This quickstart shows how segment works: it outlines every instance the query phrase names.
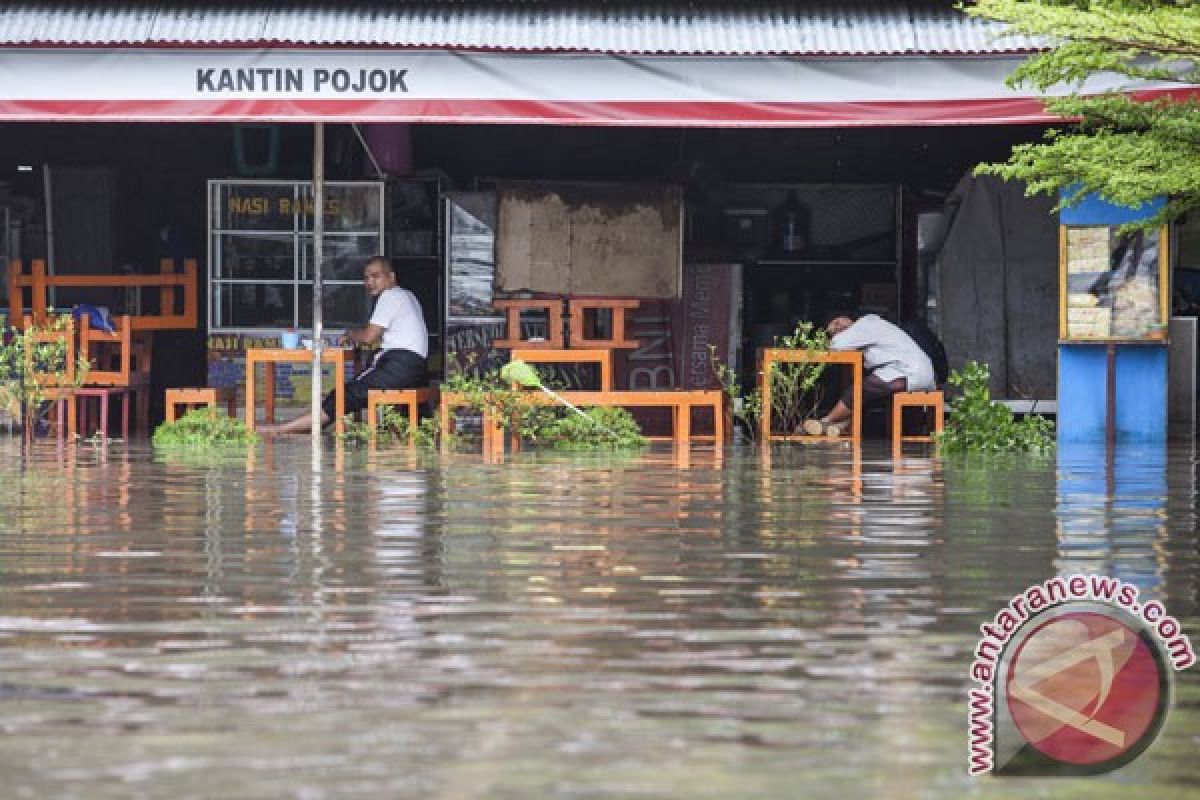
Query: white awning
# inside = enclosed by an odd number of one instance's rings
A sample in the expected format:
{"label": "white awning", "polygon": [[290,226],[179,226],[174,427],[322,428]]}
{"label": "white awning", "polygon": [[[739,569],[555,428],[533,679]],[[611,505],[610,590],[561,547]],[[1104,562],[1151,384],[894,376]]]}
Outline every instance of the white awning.
{"label": "white awning", "polygon": [[958,58],[929,56],[836,58],[654,56],[305,49],[0,49],[0,121],[298,121],[533,123],[638,126],[819,127],[1023,123],[1048,120],[1037,97],[1008,90],[1003,81],[1020,59],[1016,56]]}

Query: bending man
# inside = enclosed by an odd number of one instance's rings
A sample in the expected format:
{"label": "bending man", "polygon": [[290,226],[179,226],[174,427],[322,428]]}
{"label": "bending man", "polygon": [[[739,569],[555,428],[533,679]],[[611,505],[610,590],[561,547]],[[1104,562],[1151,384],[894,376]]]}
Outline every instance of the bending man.
{"label": "bending man", "polygon": [[[874,314],[868,314],[856,320],[846,315],[835,316],[828,324],[827,329],[831,335],[830,349],[836,351],[862,350],[866,375],[863,380],[862,395],[864,403],[883,399],[901,391],[922,391],[935,389],[934,370],[930,359],[911,337],[898,327]],[[832,410],[819,420],[807,420],[804,424],[804,431],[811,435],[838,435],[852,415],[853,386],[848,386]]]}
{"label": "bending man", "polygon": [[[411,291],[398,287],[394,270],[387,258],[375,257],[367,263],[364,273],[364,284],[376,302],[369,322],[364,328],[348,332],[346,339],[357,344],[373,345],[381,342],[381,347],[368,367],[345,386],[345,412],[352,413],[366,409],[369,389],[395,389],[417,387],[424,383],[428,350],[428,334],[419,303]],[[265,435],[311,431],[312,419],[310,413],[282,425],[259,427]],[[331,392],[323,399],[320,425],[324,427],[335,420],[335,394]]]}

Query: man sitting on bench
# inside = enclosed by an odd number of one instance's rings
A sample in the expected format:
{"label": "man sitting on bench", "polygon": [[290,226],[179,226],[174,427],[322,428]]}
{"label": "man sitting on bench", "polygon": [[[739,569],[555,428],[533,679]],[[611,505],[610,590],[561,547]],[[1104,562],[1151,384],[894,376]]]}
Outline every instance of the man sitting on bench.
{"label": "man sitting on bench", "polygon": [[[931,390],[935,388],[934,369],[930,359],[911,337],[898,327],[874,314],[867,314],[856,320],[846,314],[838,314],[830,320],[826,328],[831,335],[830,349],[834,351],[862,350],[864,366],[867,373],[863,380],[862,395],[864,404],[886,398],[898,392]],[[803,428],[806,434],[837,436],[842,432],[845,421],[852,416],[853,386],[848,386],[832,410],[822,418],[806,420]]]}
{"label": "man sitting on bench", "polygon": [[[425,382],[428,335],[421,308],[413,293],[397,286],[395,273],[387,258],[375,257],[367,263],[364,273],[364,283],[369,293],[376,298],[370,321],[364,328],[349,332],[345,339],[360,344],[381,343],[381,347],[370,365],[345,386],[345,410],[347,414],[366,409],[369,389],[397,389],[417,387]],[[259,430],[265,435],[311,431],[312,414],[306,414],[287,423],[276,426],[262,426]],[[335,421],[335,394],[331,391],[322,402],[321,427]]]}

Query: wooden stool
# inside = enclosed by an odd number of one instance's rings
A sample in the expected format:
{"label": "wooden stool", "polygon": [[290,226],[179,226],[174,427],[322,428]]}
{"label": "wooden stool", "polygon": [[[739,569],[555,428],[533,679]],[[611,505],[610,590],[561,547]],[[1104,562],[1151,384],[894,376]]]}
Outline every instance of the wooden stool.
{"label": "wooden stool", "polygon": [[172,422],[176,420],[176,410],[178,406],[189,406],[205,405],[211,408],[216,409],[219,399],[224,400],[228,414],[231,418],[236,417],[236,401],[235,392],[230,389],[204,388],[170,388],[165,390],[165,422]]}
{"label": "wooden stool", "polygon": [[422,403],[437,404],[438,388],[410,388],[389,390],[373,389],[368,391],[367,424],[373,435],[377,428],[378,422],[378,408],[382,405],[407,406],[410,426],[409,433],[409,444],[413,443],[419,421],[418,406]]}
{"label": "wooden stool", "polygon": [[[505,313],[507,323],[505,339],[494,340],[492,347],[502,349],[520,348],[561,349],[565,346],[563,332],[563,304],[561,298],[523,299],[495,300],[492,306]],[[522,311],[544,311],[547,315],[547,333],[544,341],[539,341],[521,338],[521,325],[520,318]]]}
{"label": "wooden stool", "polygon": [[933,433],[942,432],[944,424],[944,396],[942,391],[922,391],[914,392],[906,391],[893,394],[892,417],[892,435],[893,451],[898,452],[904,442],[933,442],[933,435],[904,435],[903,426],[903,410],[908,407],[934,408],[934,420]]}

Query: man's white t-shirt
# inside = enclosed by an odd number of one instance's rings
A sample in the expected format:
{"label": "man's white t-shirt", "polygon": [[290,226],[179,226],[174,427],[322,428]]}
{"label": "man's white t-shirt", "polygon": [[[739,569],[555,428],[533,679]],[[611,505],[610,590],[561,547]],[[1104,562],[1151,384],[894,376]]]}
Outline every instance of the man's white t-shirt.
{"label": "man's white t-shirt", "polygon": [[382,292],[379,296],[369,323],[384,328],[381,345],[384,350],[399,349],[409,350],[426,359],[428,352],[428,334],[421,308],[414,294],[408,290],[398,287],[393,287]]}
{"label": "man's white t-shirt", "polygon": [[935,389],[935,375],[930,359],[908,334],[898,327],[874,314],[868,314],[855,321],[852,325],[831,339],[830,349],[836,351],[863,350],[864,368],[875,373],[881,380],[889,382],[901,377],[906,378],[908,391],[922,391]]}

